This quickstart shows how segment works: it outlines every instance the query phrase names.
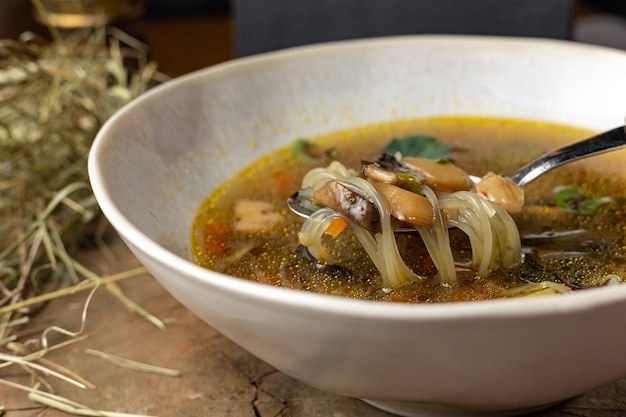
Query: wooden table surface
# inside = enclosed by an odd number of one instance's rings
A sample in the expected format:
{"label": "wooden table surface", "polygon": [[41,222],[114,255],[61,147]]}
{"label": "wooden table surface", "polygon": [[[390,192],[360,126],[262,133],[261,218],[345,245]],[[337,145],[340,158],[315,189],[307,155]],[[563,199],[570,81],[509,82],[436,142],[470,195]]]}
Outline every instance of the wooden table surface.
{"label": "wooden table surface", "polygon": [[[48,378],[56,393],[93,408],[111,411],[159,416],[230,417],[382,417],[391,415],[371,407],[360,401],[323,392],[300,383],[274,369],[242,349],[194,316],[174,299],[148,273],[122,281],[119,285],[127,296],[167,324],[163,331],[127,309],[102,287],[96,291],[87,311],[87,324],[82,334],[89,335],[85,340],[49,353],[47,358],[71,370],[92,384],[94,388],[81,389],[64,382]],[[626,378],[566,402],[558,406],[532,415],[537,417],[626,417]],[[32,324],[39,329],[53,325],[74,331],[80,329],[82,310],[88,295],[87,291],[50,302]],[[140,265],[120,241],[108,246],[113,256],[96,249],[83,252],[79,258],[104,275],[128,270]],[[0,402],[5,408],[5,417],[64,417],[66,413],[45,408],[28,400],[25,393],[0,386]],[[162,376],[118,366],[86,353],[86,349],[93,349],[136,361],[180,371],[179,377]],[[29,385],[32,377],[18,366],[0,371],[0,377]],[[51,332],[49,339],[51,344],[68,338]]]}
{"label": "wooden table surface", "polygon": [[[93,388],[82,389],[50,377],[45,379],[56,393],[93,408],[111,411],[159,416],[230,417],[340,417],[381,417],[389,415],[358,400],[325,393],[302,384],[279,372],[240,348],[194,316],[175,300],[147,273],[118,283],[125,294],[142,307],[165,322],[167,326],[163,331],[127,309],[103,287],[96,291],[87,311],[86,327],[81,334],[90,336],[81,341],[47,354],[47,358],[69,369],[92,384]],[[232,24],[228,15],[160,19],[152,18],[138,23],[136,30],[152,48],[153,56],[165,73],[178,75],[232,58]],[[626,416],[626,378],[571,400],[548,410],[533,414],[534,417],[611,417]],[[35,331],[53,325],[74,331],[81,328],[81,313],[89,292],[85,291],[50,302],[30,325]],[[139,264],[122,243],[114,239],[106,253],[98,249],[85,250],[79,256],[94,269],[104,275],[135,268]],[[26,393],[0,385],[0,402],[6,417],[67,417],[67,413],[48,409],[28,399]],[[140,362],[178,370],[179,376],[163,376],[118,366],[86,353],[86,349],[93,349]],[[20,366],[0,369],[0,378],[31,385],[31,376]],[[50,343],[67,338],[54,332],[49,335]]]}

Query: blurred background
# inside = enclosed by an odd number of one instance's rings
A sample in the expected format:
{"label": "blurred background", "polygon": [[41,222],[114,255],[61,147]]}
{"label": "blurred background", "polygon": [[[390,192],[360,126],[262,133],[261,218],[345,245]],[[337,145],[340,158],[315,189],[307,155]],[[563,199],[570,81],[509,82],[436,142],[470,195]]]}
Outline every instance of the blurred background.
{"label": "blurred background", "polygon": [[[297,45],[340,39],[419,33],[447,33],[512,36],[532,36],[572,40],[626,49],[626,0],[546,0],[538,1],[516,0],[475,0],[471,2],[463,0],[318,0],[312,3],[284,0],[38,0],[50,9],[58,8],[60,17],[55,26],[80,24],[62,15],[79,3],[89,16],[91,8],[105,10],[105,18],[113,25],[117,26],[149,44],[152,56],[166,75],[177,76],[236,57]],[[0,5],[0,39],[15,38],[27,30],[45,35],[48,30],[40,23],[30,0],[1,0]],[[86,16],[83,23],[91,22]],[[91,15],[92,22],[99,21]]]}

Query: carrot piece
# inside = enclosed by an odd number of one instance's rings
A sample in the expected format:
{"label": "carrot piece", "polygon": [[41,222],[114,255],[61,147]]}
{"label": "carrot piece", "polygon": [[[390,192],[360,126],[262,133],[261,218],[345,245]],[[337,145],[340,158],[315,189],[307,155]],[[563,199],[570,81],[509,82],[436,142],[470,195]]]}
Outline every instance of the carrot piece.
{"label": "carrot piece", "polygon": [[271,187],[274,194],[279,196],[288,195],[297,187],[298,183],[290,173],[284,172],[276,172],[271,175]]}
{"label": "carrot piece", "polygon": [[333,237],[337,236],[346,229],[349,225],[347,221],[341,218],[336,217],[331,220],[329,227],[325,230],[325,234],[327,234]]}
{"label": "carrot piece", "polygon": [[284,284],[280,277],[276,275],[265,272],[259,271],[255,271],[255,277],[257,282],[270,285],[282,287]]}
{"label": "carrot piece", "polygon": [[226,224],[209,222],[202,225],[201,227],[204,239],[203,245],[204,251],[206,255],[215,256],[223,255],[226,249],[225,242],[230,229]]}

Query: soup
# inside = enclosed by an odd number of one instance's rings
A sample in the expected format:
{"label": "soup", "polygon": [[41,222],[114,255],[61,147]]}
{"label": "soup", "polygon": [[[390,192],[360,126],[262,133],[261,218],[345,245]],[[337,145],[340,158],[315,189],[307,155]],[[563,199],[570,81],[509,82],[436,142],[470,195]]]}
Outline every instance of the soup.
{"label": "soup", "polygon": [[[623,212],[626,181],[620,175],[620,152],[580,161],[550,172],[524,188],[524,205],[520,211],[505,216],[513,221],[520,240],[519,258],[514,262],[500,262],[485,269],[476,267],[474,242],[465,233],[455,226],[447,231],[452,257],[448,265],[455,277],[453,281],[442,280],[443,271],[420,233],[395,233],[394,239],[401,262],[415,278],[391,286],[374,258],[364,247],[356,229],[341,227],[336,231],[324,225],[323,242],[324,257],[302,244],[304,219],[290,212],[285,200],[302,186],[302,180],[312,169],[337,164],[358,170],[362,161],[374,161],[391,149],[405,154],[418,144],[422,153],[433,153],[435,160],[451,160],[464,172],[480,176],[490,173],[508,174],[544,152],[591,135],[589,131],[541,122],[486,118],[450,118],[442,117],[392,122],[333,133],[316,138],[299,139],[290,146],[265,157],[219,187],[200,208],[193,224],[191,236],[194,260],[199,265],[230,275],[266,284],[360,299],[414,303],[460,301],[560,293],[621,282],[626,270],[624,263],[626,219]],[[396,148],[388,147],[393,140]]]}

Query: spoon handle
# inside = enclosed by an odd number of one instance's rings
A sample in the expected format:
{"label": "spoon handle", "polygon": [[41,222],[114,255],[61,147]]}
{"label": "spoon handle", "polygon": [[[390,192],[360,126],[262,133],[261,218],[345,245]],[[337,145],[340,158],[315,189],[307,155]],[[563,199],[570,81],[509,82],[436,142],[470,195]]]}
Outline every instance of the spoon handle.
{"label": "spoon handle", "polygon": [[594,155],[621,148],[626,146],[626,127],[622,126],[602,133],[587,139],[550,152],[535,160],[508,176],[512,180],[522,187],[548,171],[565,164]]}

